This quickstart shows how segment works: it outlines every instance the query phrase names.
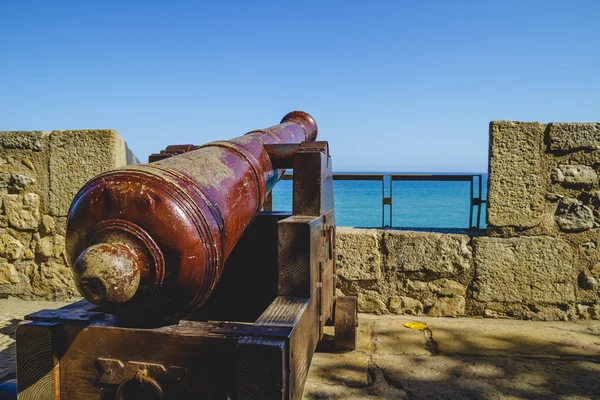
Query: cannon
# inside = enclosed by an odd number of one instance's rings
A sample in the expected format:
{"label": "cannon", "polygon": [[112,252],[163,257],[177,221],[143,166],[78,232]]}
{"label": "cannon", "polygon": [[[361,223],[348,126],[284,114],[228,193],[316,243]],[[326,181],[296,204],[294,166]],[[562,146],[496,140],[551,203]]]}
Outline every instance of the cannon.
{"label": "cannon", "polygon": [[[19,399],[47,398],[52,399],[300,399],[312,357],[328,323],[335,327],[333,341],[337,348],[352,350],[355,346],[357,319],[356,297],[335,296],[335,218],[331,159],[327,142],[317,141],[317,126],[311,115],[297,111],[287,114],[280,124],[229,140],[200,145],[175,145],[151,156],[148,164],[128,166],[101,174],[84,185],[73,199],[67,220],[66,257],[83,300],[57,310],[42,310],[30,315],[17,327],[17,390]],[[271,212],[271,190],[288,168],[293,170],[292,212]]]}

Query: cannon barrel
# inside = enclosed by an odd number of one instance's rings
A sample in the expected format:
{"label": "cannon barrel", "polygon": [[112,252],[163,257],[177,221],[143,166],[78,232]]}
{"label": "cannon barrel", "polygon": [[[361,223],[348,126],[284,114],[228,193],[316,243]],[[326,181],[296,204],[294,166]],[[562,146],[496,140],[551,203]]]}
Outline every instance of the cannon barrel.
{"label": "cannon barrel", "polygon": [[84,298],[114,314],[136,315],[157,320],[166,320],[185,317],[202,305],[216,285],[223,271],[224,263],[239,238],[261,209],[267,195],[285,171],[274,168],[264,145],[315,141],[318,127],[310,114],[296,111],[286,115],[279,125],[251,132],[231,140],[208,143],[194,150],[152,163],[125,167],[101,174],[82,187],[73,200],[68,216],[66,239],[66,256],[78,288]]}

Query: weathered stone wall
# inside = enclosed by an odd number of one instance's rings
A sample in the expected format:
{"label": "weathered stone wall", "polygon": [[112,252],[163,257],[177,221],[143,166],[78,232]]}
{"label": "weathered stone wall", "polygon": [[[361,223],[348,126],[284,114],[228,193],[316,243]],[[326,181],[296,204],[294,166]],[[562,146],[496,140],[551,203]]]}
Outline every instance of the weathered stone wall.
{"label": "weathered stone wall", "polygon": [[598,174],[600,167],[600,124],[553,123],[549,124],[499,121],[490,123],[490,146],[488,212],[488,236],[444,235],[440,234],[396,231],[339,229],[338,277],[339,289],[343,294],[358,294],[360,309],[365,312],[422,313],[434,316],[449,316],[464,315],[550,320],[589,318],[600,319],[600,186]]}
{"label": "weathered stone wall", "polygon": [[10,295],[24,298],[67,299],[78,296],[64,258],[64,238],[67,212],[74,195],[87,180],[100,173],[135,160],[122,138],[112,130],[86,130],[82,131],[22,132],[0,132],[0,296]]}
{"label": "weathered stone wall", "polygon": [[490,148],[488,210],[488,237],[477,239],[474,256],[476,269],[474,280],[474,298],[493,310],[520,314],[547,314],[548,319],[566,314],[583,318],[600,316],[600,251],[598,247],[600,236],[600,186],[598,176],[600,165],[600,123],[525,123],[501,121],[490,123]]}
{"label": "weathered stone wall", "polygon": [[377,229],[370,230],[350,228],[337,228],[337,281],[339,294],[358,296],[360,311],[379,314],[388,312],[393,313],[418,315],[424,313],[431,316],[454,316],[465,315],[465,309],[468,285],[472,280],[474,271],[471,238],[466,235],[385,230]]}
{"label": "weathered stone wall", "polygon": [[[575,252],[569,243],[553,237],[494,237],[373,229],[337,228],[337,275],[338,295],[358,295],[360,311],[379,314],[388,313],[436,316],[462,316],[509,317],[540,320],[560,320],[584,318],[600,319],[600,306],[591,287],[593,278],[582,281]],[[595,267],[596,274],[600,267]]]}

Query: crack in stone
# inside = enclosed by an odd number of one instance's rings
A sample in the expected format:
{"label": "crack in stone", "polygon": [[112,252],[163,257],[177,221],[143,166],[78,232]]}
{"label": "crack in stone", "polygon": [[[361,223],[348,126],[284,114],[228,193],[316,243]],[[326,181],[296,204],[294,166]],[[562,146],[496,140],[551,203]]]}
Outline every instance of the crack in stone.
{"label": "crack in stone", "polygon": [[409,392],[406,388],[405,389],[401,383],[394,380],[382,369],[378,369],[381,373],[381,375],[387,384],[387,385],[399,390],[406,392],[409,396]]}
{"label": "crack in stone", "polygon": [[439,354],[437,342],[434,340],[432,331],[428,328],[427,328],[423,330],[426,342],[425,343],[425,347],[431,354],[432,355],[437,355]]}
{"label": "crack in stone", "polygon": [[370,363],[368,371],[370,385],[367,387],[369,394],[380,395],[385,393],[389,394],[388,389],[390,388],[401,392],[406,396],[402,398],[405,398],[409,400],[417,399],[417,397],[404,387],[401,383],[396,381],[380,367],[373,363]]}

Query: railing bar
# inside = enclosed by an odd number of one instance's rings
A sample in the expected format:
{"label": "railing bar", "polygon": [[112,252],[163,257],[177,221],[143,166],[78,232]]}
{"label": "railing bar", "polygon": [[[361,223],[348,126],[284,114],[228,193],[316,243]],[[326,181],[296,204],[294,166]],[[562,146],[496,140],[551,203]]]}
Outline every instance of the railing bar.
{"label": "railing bar", "polygon": [[473,176],[470,181],[470,205],[469,210],[470,208],[469,216],[469,220],[468,229],[470,229],[473,225],[473,220],[472,222],[473,214],[474,201],[474,189]]}
{"label": "railing bar", "polygon": [[427,175],[423,176],[417,175],[391,175],[392,180],[401,181],[399,180],[406,181],[468,181],[473,179],[473,175]]}
{"label": "railing bar", "polygon": [[382,228],[386,227],[385,226],[384,222],[385,214],[385,189],[384,187],[385,183],[383,179],[381,180],[382,186],[382,196],[381,200],[382,208],[381,212],[382,222]]}
{"label": "railing bar", "polygon": [[374,180],[378,181],[384,179],[384,175],[380,174],[379,175],[373,174],[334,174],[333,177],[334,180]]}
{"label": "railing bar", "polygon": [[[374,180],[378,181],[383,180],[385,176],[389,176],[391,180],[400,181],[468,181],[478,175],[421,175],[417,174],[411,175],[407,174],[403,175],[393,174],[395,175],[371,174],[333,174],[333,180]],[[293,180],[293,174],[286,174],[280,179],[285,180]]]}
{"label": "railing bar", "polygon": [[482,196],[482,175],[478,175],[479,189],[479,202],[477,216],[477,223],[476,225],[477,229],[481,229],[480,228],[481,210],[483,201]]}
{"label": "railing bar", "polygon": [[390,179],[390,197],[389,212],[390,228],[394,227],[393,226],[392,217],[393,219],[393,198],[392,200],[393,192],[393,182],[391,178]]}

